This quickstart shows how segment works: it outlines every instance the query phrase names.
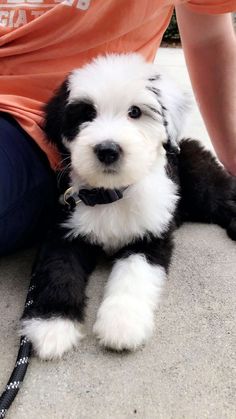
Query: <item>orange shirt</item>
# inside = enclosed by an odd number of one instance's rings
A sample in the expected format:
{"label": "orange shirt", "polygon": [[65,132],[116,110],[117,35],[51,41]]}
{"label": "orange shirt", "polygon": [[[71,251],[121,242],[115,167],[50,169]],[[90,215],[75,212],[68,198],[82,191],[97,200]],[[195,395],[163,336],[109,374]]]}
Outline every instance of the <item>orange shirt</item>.
{"label": "orange shirt", "polygon": [[168,25],[173,11],[174,4],[187,3],[188,7],[197,12],[214,14],[232,11],[236,9],[236,0],[205,1],[201,0],[184,1],[156,0],[1,0],[0,9],[0,110],[12,114],[21,125],[47,154],[51,164],[54,168],[58,160],[58,156],[54,148],[47,143],[42,128],[43,117],[42,106],[52,95],[53,90],[57,88],[65,77],[73,68],[81,66],[97,55],[112,52],[128,52],[135,51],[141,53],[149,60],[153,60],[157,49],[160,44],[163,33]]}

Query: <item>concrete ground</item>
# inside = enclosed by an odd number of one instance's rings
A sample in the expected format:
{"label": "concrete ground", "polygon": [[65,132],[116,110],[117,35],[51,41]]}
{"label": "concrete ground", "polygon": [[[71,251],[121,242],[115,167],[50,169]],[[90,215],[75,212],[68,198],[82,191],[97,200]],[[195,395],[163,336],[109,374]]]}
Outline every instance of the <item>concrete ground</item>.
{"label": "concrete ground", "polygon": [[[8,415],[8,419],[128,419],[132,418],[147,419],[195,419],[210,418],[215,419],[236,418],[235,304],[236,300],[236,245],[226,235],[224,230],[216,226],[185,224],[176,234],[176,247],[163,301],[156,315],[156,327],[154,335],[145,348],[130,354],[118,354],[106,351],[100,348],[91,332],[98,305],[102,297],[103,287],[108,272],[106,267],[101,267],[93,276],[88,289],[89,301],[87,317],[87,336],[78,348],[68,354],[59,362],[42,362],[35,358],[32,359],[24,384]],[[0,259],[0,389],[3,389],[14,364],[19,342],[17,335],[18,320],[21,314],[27,290],[30,268],[35,250],[31,250]],[[167,49],[159,51],[157,60],[162,68],[175,78],[188,90],[190,86],[181,49]],[[195,107],[185,133],[199,138],[207,144],[209,140],[197,109]]]}

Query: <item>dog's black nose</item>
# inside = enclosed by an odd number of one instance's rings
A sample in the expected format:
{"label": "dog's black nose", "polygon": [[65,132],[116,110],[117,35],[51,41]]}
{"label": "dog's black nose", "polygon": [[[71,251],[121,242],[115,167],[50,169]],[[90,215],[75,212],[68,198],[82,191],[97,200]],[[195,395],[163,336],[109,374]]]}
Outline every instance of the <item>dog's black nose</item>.
{"label": "dog's black nose", "polygon": [[112,164],[118,160],[121,154],[122,150],[120,146],[116,143],[112,141],[106,140],[101,143],[97,144],[94,148],[94,151],[96,155],[100,162],[104,163],[106,165],[110,165]]}

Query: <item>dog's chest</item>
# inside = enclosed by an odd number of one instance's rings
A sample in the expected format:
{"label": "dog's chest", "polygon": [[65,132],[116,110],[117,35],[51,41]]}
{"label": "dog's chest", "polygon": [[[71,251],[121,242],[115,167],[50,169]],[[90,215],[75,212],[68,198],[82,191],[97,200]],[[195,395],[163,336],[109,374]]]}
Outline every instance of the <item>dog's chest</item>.
{"label": "dog's chest", "polygon": [[176,185],[166,176],[165,172],[158,172],[153,174],[138,184],[130,187],[126,190],[122,199],[111,204],[101,205],[97,205],[94,207],[89,207],[83,204],[78,206],[66,224],[70,231],[70,236],[76,237],[80,235],[87,238],[91,243],[100,244],[106,252],[112,252],[135,240],[144,236],[147,232],[151,232],[159,237],[166,230],[173,216],[178,198]]}

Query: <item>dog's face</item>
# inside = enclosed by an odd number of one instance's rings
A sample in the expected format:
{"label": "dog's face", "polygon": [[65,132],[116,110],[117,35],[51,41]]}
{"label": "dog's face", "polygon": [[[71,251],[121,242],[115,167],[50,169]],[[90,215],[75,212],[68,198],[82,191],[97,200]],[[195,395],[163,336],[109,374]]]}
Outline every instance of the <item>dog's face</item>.
{"label": "dog's face", "polygon": [[99,57],[81,69],[73,71],[46,108],[46,119],[45,130],[50,140],[56,142],[60,150],[66,149],[71,155],[72,179],[73,183],[79,182],[93,187],[116,188],[124,187],[135,183],[149,173],[153,166],[163,161],[165,152],[163,146],[169,136],[173,141],[177,141],[182,123],[183,109],[186,103],[182,94],[164,81],[153,64],[146,63],[141,56],[134,54],[127,55],[111,55],[103,57]]}

